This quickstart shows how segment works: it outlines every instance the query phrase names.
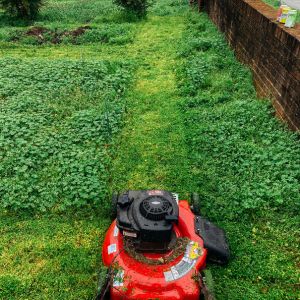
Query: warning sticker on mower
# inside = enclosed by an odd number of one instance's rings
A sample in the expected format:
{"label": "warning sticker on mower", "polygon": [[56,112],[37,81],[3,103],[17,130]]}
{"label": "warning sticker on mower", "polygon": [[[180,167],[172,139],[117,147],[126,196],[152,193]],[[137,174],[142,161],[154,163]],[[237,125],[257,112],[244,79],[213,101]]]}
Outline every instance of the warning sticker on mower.
{"label": "warning sticker on mower", "polygon": [[183,257],[180,262],[173,266],[168,271],[164,272],[164,277],[167,282],[175,280],[180,278],[187,274],[194,266],[195,265],[198,258],[198,257],[202,255],[202,250],[200,246],[199,246],[197,242],[192,241],[187,245],[185,253]]}
{"label": "warning sticker on mower", "polygon": [[165,279],[167,282],[170,281],[174,280],[174,279],[173,275],[171,271],[166,271],[168,272],[164,272]]}
{"label": "warning sticker on mower", "polygon": [[115,276],[114,277],[113,282],[113,286],[116,287],[122,287],[124,283],[124,270],[119,270]]}
{"label": "warning sticker on mower", "polygon": [[119,232],[119,230],[117,226],[115,226],[114,229],[113,236],[116,237],[118,236]]}
{"label": "warning sticker on mower", "polygon": [[117,251],[117,247],[116,244],[110,244],[107,249],[108,249],[108,254],[111,254]]}

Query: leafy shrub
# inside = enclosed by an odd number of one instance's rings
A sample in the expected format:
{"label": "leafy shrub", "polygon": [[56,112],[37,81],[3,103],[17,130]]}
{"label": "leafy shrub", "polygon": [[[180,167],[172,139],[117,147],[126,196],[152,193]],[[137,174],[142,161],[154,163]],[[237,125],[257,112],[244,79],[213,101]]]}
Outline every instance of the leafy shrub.
{"label": "leafy shrub", "polygon": [[142,17],[146,15],[148,7],[151,5],[151,0],[114,0],[114,3],[121,7],[130,12],[133,12],[139,16]]}
{"label": "leafy shrub", "polygon": [[25,18],[34,19],[37,15],[39,11],[43,4],[43,0],[0,0],[0,7],[1,7],[7,11],[10,15],[15,16],[21,18]]}
{"label": "leafy shrub", "polygon": [[79,61],[59,60],[55,61],[39,60],[0,59],[0,96],[3,100],[0,115],[0,182],[0,204],[1,208],[45,210],[55,208],[61,210],[71,207],[76,207],[104,203],[108,193],[109,168],[111,163],[113,136],[120,129],[125,103],[121,98],[131,78],[131,67],[127,64],[96,61]]}

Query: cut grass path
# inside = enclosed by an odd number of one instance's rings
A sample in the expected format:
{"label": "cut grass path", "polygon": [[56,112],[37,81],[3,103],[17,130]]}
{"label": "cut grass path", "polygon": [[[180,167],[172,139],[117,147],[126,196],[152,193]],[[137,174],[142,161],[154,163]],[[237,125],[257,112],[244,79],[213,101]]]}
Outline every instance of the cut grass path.
{"label": "cut grass path", "polygon": [[134,44],[129,47],[129,54],[139,61],[139,67],[137,71],[135,85],[128,96],[128,115],[125,126],[120,139],[120,145],[112,173],[113,179],[112,189],[116,190],[135,189],[146,189],[157,188],[178,191],[188,191],[192,189],[192,183],[189,177],[186,146],[184,142],[183,124],[180,116],[178,92],[176,88],[175,67],[180,63],[176,56],[176,44],[180,39],[185,26],[184,17],[156,17],[152,16],[144,23],[138,35]]}

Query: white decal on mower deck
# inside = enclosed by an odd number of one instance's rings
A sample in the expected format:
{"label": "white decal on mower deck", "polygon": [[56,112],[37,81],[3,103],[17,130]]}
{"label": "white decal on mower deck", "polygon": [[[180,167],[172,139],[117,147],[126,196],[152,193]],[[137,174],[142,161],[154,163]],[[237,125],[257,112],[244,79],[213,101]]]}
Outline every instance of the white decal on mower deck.
{"label": "white decal on mower deck", "polygon": [[202,250],[200,246],[199,246],[197,242],[192,241],[187,245],[185,253],[181,261],[174,266],[172,266],[170,270],[165,272],[164,273],[165,280],[168,282],[178,279],[182,277],[188,273],[194,266],[195,265],[197,260],[202,254]]}
{"label": "white decal on mower deck", "polygon": [[119,232],[119,230],[117,226],[116,227],[115,225],[114,230],[113,236],[116,237],[118,236]]}
{"label": "white decal on mower deck", "polygon": [[172,268],[171,266],[171,271],[174,278],[175,279],[176,279],[180,278],[180,274],[174,265]]}
{"label": "white decal on mower deck", "polygon": [[115,276],[114,277],[113,282],[113,286],[116,287],[122,287],[124,284],[124,270],[119,270]]}
{"label": "white decal on mower deck", "polygon": [[117,247],[116,244],[110,244],[108,247],[108,254],[109,254],[113,253],[117,251]]}
{"label": "white decal on mower deck", "polygon": [[168,281],[173,281],[174,279],[173,275],[171,271],[166,271],[168,272],[164,272],[165,279],[168,283]]}

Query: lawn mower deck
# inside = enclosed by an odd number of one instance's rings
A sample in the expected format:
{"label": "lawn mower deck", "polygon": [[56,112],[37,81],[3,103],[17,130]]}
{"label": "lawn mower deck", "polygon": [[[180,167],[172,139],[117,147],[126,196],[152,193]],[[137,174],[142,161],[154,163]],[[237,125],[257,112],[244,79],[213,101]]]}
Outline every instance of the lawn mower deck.
{"label": "lawn mower deck", "polygon": [[157,190],[144,190],[142,191],[128,191],[113,197],[117,217],[112,223],[107,231],[102,250],[102,257],[104,264],[108,269],[106,276],[100,278],[98,295],[96,299],[163,299],[167,300],[188,299],[214,299],[211,288],[207,286],[207,279],[204,274],[207,260],[223,264],[227,263],[229,258],[229,251],[223,231],[202,217],[194,214],[197,210],[196,206],[198,202],[194,199],[194,207],[190,207],[188,201],[184,200],[178,201],[177,195],[167,191]]}

